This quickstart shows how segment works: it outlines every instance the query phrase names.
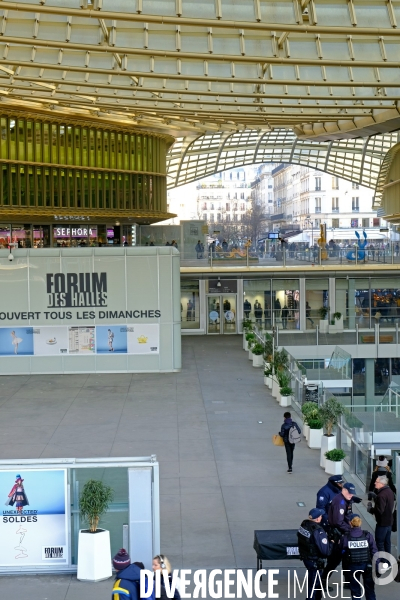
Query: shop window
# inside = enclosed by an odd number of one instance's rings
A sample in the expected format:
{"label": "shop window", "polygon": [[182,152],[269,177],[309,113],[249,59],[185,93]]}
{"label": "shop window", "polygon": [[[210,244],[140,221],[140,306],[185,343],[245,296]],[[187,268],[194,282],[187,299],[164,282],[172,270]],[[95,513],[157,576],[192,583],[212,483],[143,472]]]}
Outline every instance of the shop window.
{"label": "shop window", "polygon": [[362,227],[364,228],[368,228],[369,226],[369,218],[363,218],[362,221]]}
{"label": "shop window", "polygon": [[322,316],[320,312],[322,308],[327,308],[329,304],[328,296],[329,282],[327,278],[321,279],[306,279],[305,283],[306,293],[306,325],[307,329],[314,328],[319,324]]}
{"label": "shop window", "polygon": [[288,279],[284,280],[276,279],[272,281],[272,306],[273,320],[276,326],[282,329],[299,329],[300,325],[300,304],[299,279]]}
{"label": "shop window", "polygon": [[381,222],[380,218],[373,218],[373,227],[380,227]]}
{"label": "shop window", "polygon": [[243,285],[244,293],[243,310],[244,317],[250,319],[260,325],[263,325],[265,329],[271,329],[272,325],[271,287],[271,282],[269,279],[261,280],[244,280]]}
{"label": "shop window", "polygon": [[352,228],[356,228],[360,225],[358,225],[359,221],[358,219],[351,219],[351,226]]}
{"label": "shop window", "polygon": [[181,329],[200,329],[200,311],[199,288],[199,280],[181,280]]}
{"label": "shop window", "polygon": [[339,219],[332,219],[332,227],[335,228],[339,228]]}
{"label": "shop window", "polygon": [[[400,278],[396,277],[379,277],[371,279],[371,310],[372,322],[379,323],[380,327],[395,327],[396,323],[400,323]],[[382,251],[377,248],[376,252]]]}

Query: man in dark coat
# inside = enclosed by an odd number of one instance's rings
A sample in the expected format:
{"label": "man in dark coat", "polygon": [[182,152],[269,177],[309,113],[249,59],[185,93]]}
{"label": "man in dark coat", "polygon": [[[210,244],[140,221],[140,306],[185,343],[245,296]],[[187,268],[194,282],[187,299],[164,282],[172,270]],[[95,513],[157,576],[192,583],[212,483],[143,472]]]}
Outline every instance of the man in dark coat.
{"label": "man in dark coat", "polygon": [[391,553],[391,537],[393,521],[394,499],[394,495],[388,484],[388,479],[384,474],[376,479],[375,483],[375,487],[378,491],[375,497],[375,506],[373,507],[371,502],[369,502],[367,510],[375,516],[376,523],[375,536],[378,549],[380,551]]}
{"label": "man in dark coat", "polygon": [[300,557],[304,564],[308,572],[307,591],[307,600],[318,600],[322,597],[320,579],[325,560],[329,555],[333,546],[329,541],[326,533],[321,525],[321,521],[324,511],[318,508],[314,508],[310,510],[308,519],[303,520],[297,534]]}
{"label": "man in dark coat", "polygon": [[321,525],[326,529],[328,525],[328,514],[329,507],[334,497],[340,493],[342,489],[344,482],[342,475],[334,475],[329,477],[328,481],[317,493],[316,508],[324,510],[324,514],[322,516]]}
{"label": "man in dark coat", "polygon": [[297,423],[291,419],[291,412],[284,412],[284,421],[281,427],[279,434],[283,439],[285,447],[287,458],[288,468],[287,472],[292,473],[293,454],[295,448],[295,444],[289,441],[289,433],[291,428],[295,427],[300,435],[301,431]]}

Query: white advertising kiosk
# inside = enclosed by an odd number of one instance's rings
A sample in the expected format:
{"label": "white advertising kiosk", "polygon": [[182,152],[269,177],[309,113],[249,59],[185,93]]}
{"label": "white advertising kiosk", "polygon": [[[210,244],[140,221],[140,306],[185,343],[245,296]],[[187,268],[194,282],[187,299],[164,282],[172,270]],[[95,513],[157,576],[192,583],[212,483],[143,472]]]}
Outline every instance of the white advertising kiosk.
{"label": "white advertising kiosk", "polygon": [[179,253],[174,247],[110,248],[97,248],[13,250],[13,260],[9,260],[9,251],[0,250],[0,283],[2,291],[0,306],[0,374],[127,372],[171,372],[181,369],[181,337]]}

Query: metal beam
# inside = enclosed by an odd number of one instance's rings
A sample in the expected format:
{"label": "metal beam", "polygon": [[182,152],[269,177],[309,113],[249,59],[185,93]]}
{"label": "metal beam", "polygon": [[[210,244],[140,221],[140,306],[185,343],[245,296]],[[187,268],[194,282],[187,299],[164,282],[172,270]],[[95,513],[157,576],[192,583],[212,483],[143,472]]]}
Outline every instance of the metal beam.
{"label": "metal beam", "polygon": [[317,23],[313,25],[299,25],[280,23],[272,23],[226,20],[222,18],[209,19],[184,17],[176,15],[171,16],[126,12],[85,9],[64,8],[39,4],[27,4],[1,1],[1,9],[19,12],[24,12],[29,14],[36,13],[72,16],[80,18],[113,20],[137,23],[152,23],[164,25],[184,25],[203,28],[210,27],[229,29],[244,29],[258,31],[268,31],[291,32],[312,35],[319,33],[336,35],[340,34],[347,35],[399,37],[400,33],[396,28],[381,28],[341,26],[322,26]]}

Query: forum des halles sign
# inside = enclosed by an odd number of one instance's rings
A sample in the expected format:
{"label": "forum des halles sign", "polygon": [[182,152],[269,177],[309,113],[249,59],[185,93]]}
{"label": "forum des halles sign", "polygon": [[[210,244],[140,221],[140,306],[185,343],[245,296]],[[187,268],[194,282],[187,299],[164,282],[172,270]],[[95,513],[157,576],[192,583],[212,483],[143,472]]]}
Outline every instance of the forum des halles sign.
{"label": "forum des halles sign", "polygon": [[[161,313],[159,304],[158,279],[150,269],[144,270],[142,261],[138,273],[134,272],[134,263],[127,269],[125,257],[109,257],[97,262],[61,257],[56,258],[32,257],[24,269],[18,264],[5,265],[0,271],[0,279],[3,290],[3,297],[0,306],[0,356],[106,355],[127,354],[159,354],[160,340],[159,324]],[[83,270],[79,269],[79,263],[83,263]]]}

